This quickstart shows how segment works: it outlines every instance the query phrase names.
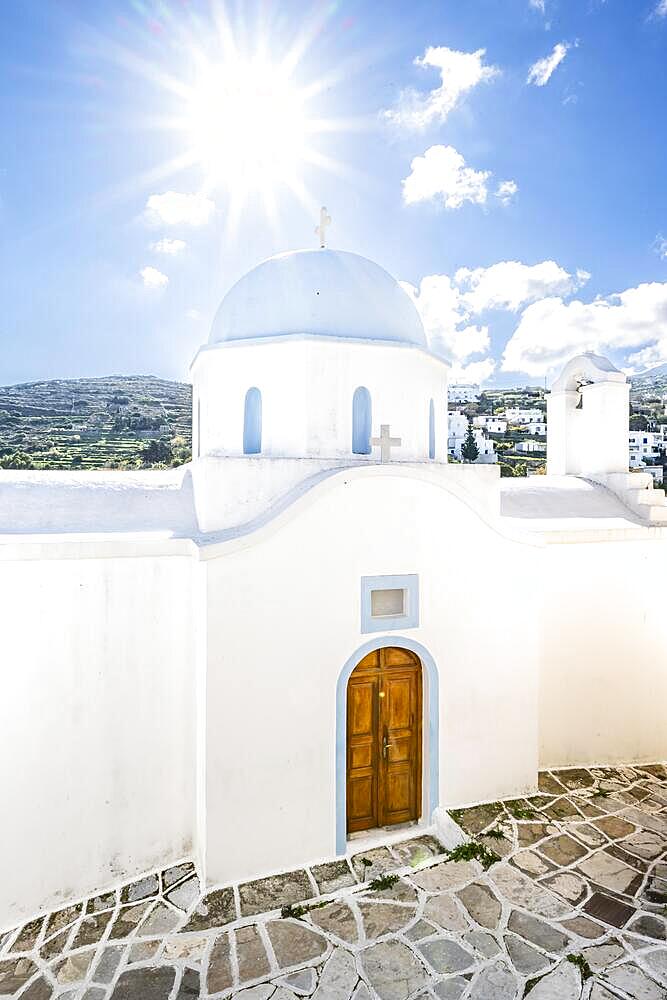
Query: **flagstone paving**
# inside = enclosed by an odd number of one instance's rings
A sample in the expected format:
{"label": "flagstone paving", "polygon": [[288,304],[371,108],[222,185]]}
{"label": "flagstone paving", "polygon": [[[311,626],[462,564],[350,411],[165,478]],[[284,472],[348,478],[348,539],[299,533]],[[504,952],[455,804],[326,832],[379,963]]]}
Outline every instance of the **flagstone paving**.
{"label": "flagstone paving", "polygon": [[188,861],[32,920],[0,937],[0,997],[33,1000],[299,1000],[519,1000],[527,995],[530,1000],[667,1000],[667,767],[651,766],[560,770],[540,774],[538,796],[451,812],[466,836],[499,858],[452,860],[434,836],[419,836],[343,859],[236,886],[214,887],[203,893],[193,864]]}

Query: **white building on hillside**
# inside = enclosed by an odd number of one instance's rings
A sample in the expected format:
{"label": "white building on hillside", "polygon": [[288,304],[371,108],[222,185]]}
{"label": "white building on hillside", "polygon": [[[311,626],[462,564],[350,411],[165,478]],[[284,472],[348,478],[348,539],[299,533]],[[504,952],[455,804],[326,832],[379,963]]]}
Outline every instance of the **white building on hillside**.
{"label": "white building on hillside", "polygon": [[470,403],[476,402],[479,398],[481,394],[480,386],[473,384],[454,384],[449,386],[448,393],[448,401],[453,404]]}
{"label": "white building on hillside", "polygon": [[545,442],[543,442],[532,440],[518,441],[515,446],[515,451],[519,453],[530,454],[546,454],[547,447]]}
{"label": "white building on hillside", "polygon": [[531,421],[521,425],[526,432],[532,435],[545,436],[547,432],[547,424],[545,420],[539,421]]}
{"label": "white building on hillside", "polygon": [[[192,463],[176,470],[141,472],[0,472],[0,606],[3,612],[0,782],[5,805],[0,862],[0,930],[190,856],[207,887],[287,871],[370,847],[391,827],[444,828],[447,808],[535,794],[539,768],[667,760],[667,617],[664,612],[664,571],[667,564],[667,507],[644,473],[628,474],[628,384],[605,359],[582,355],[566,367],[549,399],[549,474],[543,477],[501,479],[498,465],[449,464],[446,411],[448,364],[430,352],[419,315],[403,288],[378,265],[354,254],[325,249],[281,254],[257,266],[228,292],[192,365],[194,446]],[[476,628],[469,615],[479,595],[481,565],[485,580],[502,580]],[[80,997],[65,968],[57,995]],[[0,991],[13,982],[5,966]]]}
{"label": "white building on hillside", "polygon": [[545,417],[544,410],[537,408],[524,409],[518,408],[507,408],[504,413],[505,417],[509,425],[519,425],[535,423],[544,423]]}
{"label": "white building on hillside", "polygon": [[667,424],[659,432],[635,431],[629,431],[629,463],[631,468],[639,468],[646,464],[651,464],[660,458],[667,445]]}
{"label": "white building on hillside", "polygon": [[[468,430],[469,422],[467,416],[459,411],[450,411],[448,415],[449,420],[448,443],[448,452],[451,457],[459,461],[463,460],[462,449]],[[480,464],[489,464],[496,462],[495,446],[493,440],[488,437],[484,429],[477,427],[473,424],[473,434],[479,453],[475,463]]]}
{"label": "white building on hillside", "polygon": [[504,434],[507,429],[507,421],[502,417],[494,415],[482,414],[473,417],[473,426],[484,429],[487,433]]}

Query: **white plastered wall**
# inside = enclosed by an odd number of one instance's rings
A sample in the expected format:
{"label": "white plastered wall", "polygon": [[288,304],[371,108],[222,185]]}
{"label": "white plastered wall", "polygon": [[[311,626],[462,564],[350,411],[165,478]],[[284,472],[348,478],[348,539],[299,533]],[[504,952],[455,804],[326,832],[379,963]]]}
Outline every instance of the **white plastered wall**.
{"label": "white plastered wall", "polygon": [[[405,632],[429,651],[440,673],[440,806],[525,794],[535,787],[537,768],[537,703],[538,589],[524,586],[533,577],[536,548],[509,540],[480,519],[460,498],[434,484],[389,470],[359,470],[339,474],[315,488],[276,522],[233,550],[223,546],[208,562],[207,802],[206,874],[209,881],[222,882],[332,857],[336,853],[335,820],[336,681],[347,660],[370,637],[360,632],[360,580],[362,575],[419,573],[422,624]],[[482,609],[473,596],[482,578],[496,583],[494,602]],[[520,617],[513,595],[522,593]]]}
{"label": "white plastered wall", "polygon": [[664,652],[667,648],[667,620],[664,603],[664,576],[667,563],[667,539],[643,541],[623,540],[547,546],[543,554],[544,620],[540,688],[540,762],[542,767],[641,761],[667,760],[667,726],[664,719],[667,702],[667,672]]}
{"label": "white plastered wall", "polygon": [[554,384],[547,401],[547,472],[553,475],[574,475],[593,476],[628,472],[629,383],[625,375],[614,367],[607,358],[590,354],[584,354],[574,358],[567,364]]}
{"label": "white plastered wall", "polygon": [[139,548],[133,558],[50,558],[46,544],[42,557],[0,562],[0,604],[3,622],[0,715],[0,780],[4,804],[0,835],[0,929],[17,924],[21,919],[192,852],[195,807],[193,641],[190,557],[142,557]]}
{"label": "white plastered wall", "polygon": [[372,397],[372,434],[379,435],[381,423],[390,424],[392,435],[402,438],[402,446],[393,450],[394,459],[415,461],[428,459],[430,399],[434,400],[436,431],[436,460],[447,462],[447,363],[416,346],[406,344],[305,337],[275,337],[254,341],[232,342],[202,348],[192,365],[194,427],[199,429],[200,441],[195,441],[194,454],[242,455],[244,403],[246,391],[254,386],[262,392],[262,454],[274,457],[352,457],[352,402],[355,389],[365,385]]}

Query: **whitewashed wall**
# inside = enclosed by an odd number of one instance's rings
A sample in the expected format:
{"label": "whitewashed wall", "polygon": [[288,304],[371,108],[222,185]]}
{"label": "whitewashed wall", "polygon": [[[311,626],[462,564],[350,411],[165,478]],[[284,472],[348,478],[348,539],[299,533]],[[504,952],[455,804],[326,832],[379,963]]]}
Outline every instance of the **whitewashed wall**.
{"label": "whitewashed wall", "polygon": [[[266,528],[245,540],[221,547],[208,564],[207,799],[207,878],[218,882],[286,868],[335,855],[336,680],[349,657],[370,637],[360,632],[360,579],[362,575],[419,573],[421,586],[421,626],[404,633],[425,646],[435,661],[440,677],[440,805],[457,804],[523,794],[535,787],[537,767],[537,613],[531,608],[538,589],[525,586],[534,576],[534,547],[503,538],[455,495],[410,471],[377,468],[346,471],[319,485]],[[474,594],[485,585],[493,586],[494,602],[481,606]],[[521,615],[514,595],[521,594]]]}
{"label": "whitewashed wall", "polygon": [[392,434],[402,439],[402,447],[393,449],[393,458],[410,461],[427,459],[429,446],[429,402],[433,398],[435,411],[436,459],[447,462],[447,363],[415,345],[395,343],[300,337],[279,337],[214,345],[202,349],[194,360],[191,371],[193,383],[193,425],[195,429],[194,454],[242,455],[244,405],[246,390],[256,386],[262,392],[262,453],[274,457],[352,457],[352,404],[355,388],[366,385],[372,397],[372,431],[377,435],[383,422],[391,426]]}
{"label": "whitewashed wall", "polygon": [[190,579],[193,563],[188,557],[142,557],[138,546],[134,558],[50,559],[48,542],[37,559],[0,562],[0,607],[2,611],[0,727],[0,785],[3,801],[0,835],[0,927],[14,925],[19,919],[191,852],[194,821],[194,738],[193,635]]}
{"label": "whitewashed wall", "polygon": [[615,541],[549,546],[544,550],[540,578],[545,588],[540,690],[540,761],[542,767],[600,763],[667,760],[667,725],[664,720],[667,703],[667,618],[665,611],[665,568],[667,564],[667,540],[634,541],[619,539]]}

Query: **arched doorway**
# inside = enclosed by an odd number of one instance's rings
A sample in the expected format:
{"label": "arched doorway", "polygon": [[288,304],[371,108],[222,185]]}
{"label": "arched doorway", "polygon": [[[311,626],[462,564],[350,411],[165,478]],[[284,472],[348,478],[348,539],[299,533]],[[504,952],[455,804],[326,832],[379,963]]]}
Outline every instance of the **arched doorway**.
{"label": "arched doorway", "polygon": [[347,833],[419,820],[422,807],[422,665],[419,657],[408,649],[396,646],[384,646],[369,653],[361,659],[351,673],[347,685],[346,738],[346,799]]}

